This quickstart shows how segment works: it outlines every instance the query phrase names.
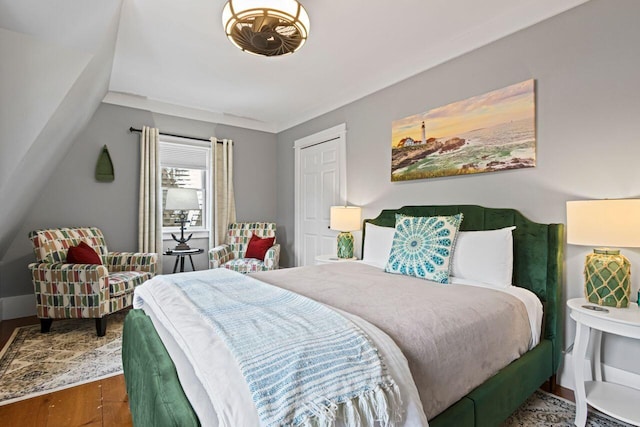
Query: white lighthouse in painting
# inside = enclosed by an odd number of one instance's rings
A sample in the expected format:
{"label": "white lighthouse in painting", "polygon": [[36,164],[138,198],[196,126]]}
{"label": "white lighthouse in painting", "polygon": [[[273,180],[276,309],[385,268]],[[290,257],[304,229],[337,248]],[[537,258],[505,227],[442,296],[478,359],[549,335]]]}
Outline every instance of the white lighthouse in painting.
{"label": "white lighthouse in painting", "polygon": [[425,145],[426,143],[426,130],[424,121],[422,121],[421,131],[422,133],[422,144]]}

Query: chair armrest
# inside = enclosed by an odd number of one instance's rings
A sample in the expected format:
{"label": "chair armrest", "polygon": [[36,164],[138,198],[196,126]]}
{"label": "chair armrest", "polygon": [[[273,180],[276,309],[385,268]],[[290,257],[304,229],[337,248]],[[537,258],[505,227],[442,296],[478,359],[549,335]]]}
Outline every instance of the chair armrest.
{"label": "chair armrest", "polygon": [[123,252],[109,252],[106,256],[106,266],[110,272],[137,271],[149,272],[153,276],[157,273],[158,253],[145,253]]}
{"label": "chair armrest", "polygon": [[29,265],[32,275],[36,299],[36,310],[38,318],[100,318],[110,312],[109,300],[110,296],[108,270],[104,265],[96,264],[33,263]]}
{"label": "chair armrest", "polygon": [[265,254],[264,263],[266,268],[270,270],[279,269],[279,264],[280,246],[279,244],[275,244],[267,250]]}
{"label": "chair armrest", "polygon": [[217,268],[221,267],[225,263],[229,261],[234,258],[234,254],[231,250],[229,245],[224,244],[210,249],[209,254],[209,269]]}
{"label": "chair armrest", "polygon": [[[107,269],[104,265],[94,264],[74,264],[52,263],[33,263],[28,265],[31,272],[36,295],[42,293],[52,293],[67,294],[63,290],[64,286],[47,286],[52,284],[61,285],[89,285],[90,289],[85,287],[76,294],[96,294],[104,293],[104,297],[108,300],[108,277],[109,273]],[[68,291],[69,294],[74,294],[74,291]]]}

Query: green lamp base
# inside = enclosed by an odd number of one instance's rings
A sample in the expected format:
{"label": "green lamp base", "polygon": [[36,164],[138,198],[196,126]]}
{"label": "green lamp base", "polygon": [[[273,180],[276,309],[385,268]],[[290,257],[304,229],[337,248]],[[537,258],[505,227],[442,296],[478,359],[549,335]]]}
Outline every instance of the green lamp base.
{"label": "green lamp base", "polygon": [[337,237],[337,254],[338,258],[352,258],[354,253],[354,238],[351,232],[340,232]]}
{"label": "green lamp base", "polygon": [[589,302],[601,305],[620,308],[624,308],[628,306],[630,295],[630,263],[628,259],[620,254],[620,250],[602,249],[594,249],[594,252],[586,257],[584,272],[585,276],[585,296]]}

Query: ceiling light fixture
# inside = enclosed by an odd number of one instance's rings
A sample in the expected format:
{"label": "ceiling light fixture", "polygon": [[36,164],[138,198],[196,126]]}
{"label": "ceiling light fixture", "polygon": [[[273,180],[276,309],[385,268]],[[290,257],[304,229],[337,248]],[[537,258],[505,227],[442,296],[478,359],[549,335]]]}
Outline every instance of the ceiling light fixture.
{"label": "ceiling light fixture", "polygon": [[305,44],[309,31],[310,22],[306,11],[302,5],[295,0],[229,0],[224,7],[222,15],[223,25],[228,38],[232,43],[245,52],[266,56],[276,56],[289,54],[295,52]]}

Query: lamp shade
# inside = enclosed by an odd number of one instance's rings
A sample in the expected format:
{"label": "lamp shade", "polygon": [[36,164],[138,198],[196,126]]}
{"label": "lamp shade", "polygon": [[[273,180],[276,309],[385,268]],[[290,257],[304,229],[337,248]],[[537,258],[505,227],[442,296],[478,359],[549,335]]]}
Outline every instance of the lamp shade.
{"label": "lamp shade", "polygon": [[605,247],[640,247],[640,199],[613,199],[609,200],[597,200],[571,201],[567,202],[567,244],[581,245]]}
{"label": "lamp shade", "polygon": [[332,230],[343,231],[355,231],[361,229],[361,208],[354,206],[332,206],[330,209],[330,227]]}
{"label": "lamp shade", "polygon": [[167,190],[165,207],[166,210],[195,210],[200,209],[197,192],[195,189],[181,188],[170,188]]}

